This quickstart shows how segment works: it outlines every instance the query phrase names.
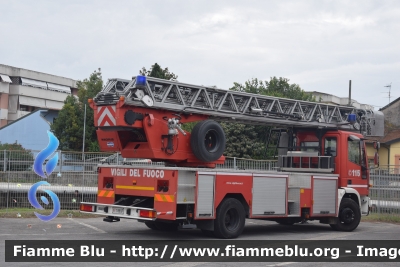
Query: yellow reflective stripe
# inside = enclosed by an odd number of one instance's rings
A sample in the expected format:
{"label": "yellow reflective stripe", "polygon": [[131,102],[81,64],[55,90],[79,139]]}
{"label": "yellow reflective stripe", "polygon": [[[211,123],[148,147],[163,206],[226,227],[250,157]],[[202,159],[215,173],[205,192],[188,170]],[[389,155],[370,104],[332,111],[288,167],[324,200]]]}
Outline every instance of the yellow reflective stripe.
{"label": "yellow reflective stripe", "polygon": [[122,189],[137,190],[154,191],[154,187],[149,187],[135,186],[131,186],[117,185],[116,188],[118,189]]}
{"label": "yellow reflective stripe", "polygon": [[154,197],[156,201],[163,202],[174,202],[174,195],[167,195],[159,194],[155,194],[155,196]]}
{"label": "yellow reflective stripe", "polygon": [[114,195],[114,191],[103,190],[99,190],[101,191],[98,191],[98,196],[101,197],[113,197]]}

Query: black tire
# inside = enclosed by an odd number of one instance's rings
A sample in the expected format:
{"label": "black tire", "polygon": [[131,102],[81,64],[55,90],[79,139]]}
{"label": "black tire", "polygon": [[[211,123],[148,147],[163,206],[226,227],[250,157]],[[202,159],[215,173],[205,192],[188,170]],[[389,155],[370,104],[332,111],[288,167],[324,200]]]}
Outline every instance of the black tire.
{"label": "black tire", "polygon": [[214,232],[215,231],[201,229],[202,233],[206,236],[209,237],[215,237]]}
{"label": "black tire", "polygon": [[153,230],[158,230],[158,229],[155,224],[155,222],[151,221],[146,221],[145,224],[147,227]]}
{"label": "black tire", "polygon": [[214,221],[214,233],[216,237],[227,239],[237,238],[243,231],[245,223],[245,211],[243,206],[239,200],[232,198],[228,198],[223,200],[217,209],[216,215],[216,219]]}
{"label": "black tire", "polygon": [[179,224],[178,223],[174,223],[158,222],[156,220],[155,224],[156,228],[161,231],[166,231],[168,232],[177,231],[178,229]]}
{"label": "black tire", "polygon": [[345,231],[349,232],[355,230],[358,226],[361,220],[361,214],[360,209],[356,202],[353,200],[348,198],[344,198],[341,202],[339,210],[339,219],[338,223],[334,224],[331,224],[332,229],[339,231]]}
{"label": "black tire", "polygon": [[206,162],[210,162],[219,159],[222,155],[225,149],[226,142],[226,138],[223,130],[221,126],[216,122],[212,120],[206,120],[200,122],[196,124],[192,131],[190,141],[191,147],[194,154],[199,160]]}

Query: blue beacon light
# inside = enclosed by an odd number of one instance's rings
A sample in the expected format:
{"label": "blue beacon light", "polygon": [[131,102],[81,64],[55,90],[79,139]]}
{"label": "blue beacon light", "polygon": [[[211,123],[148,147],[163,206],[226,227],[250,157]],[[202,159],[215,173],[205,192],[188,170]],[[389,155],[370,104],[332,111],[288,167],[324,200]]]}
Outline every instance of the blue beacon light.
{"label": "blue beacon light", "polygon": [[356,114],[349,114],[347,119],[350,124],[354,124],[356,121]]}
{"label": "blue beacon light", "polygon": [[145,86],[146,84],[146,76],[136,76],[136,85],[139,86]]}

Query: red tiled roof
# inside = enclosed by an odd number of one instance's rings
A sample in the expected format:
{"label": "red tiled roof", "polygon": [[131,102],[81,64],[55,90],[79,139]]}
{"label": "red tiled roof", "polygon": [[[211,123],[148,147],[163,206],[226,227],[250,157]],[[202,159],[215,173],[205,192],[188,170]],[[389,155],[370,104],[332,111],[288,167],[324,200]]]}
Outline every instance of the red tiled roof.
{"label": "red tiled roof", "polygon": [[398,140],[400,141],[400,129],[396,129],[389,132],[383,137],[379,138],[378,141],[382,143],[386,143],[389,144],[394,142]]}

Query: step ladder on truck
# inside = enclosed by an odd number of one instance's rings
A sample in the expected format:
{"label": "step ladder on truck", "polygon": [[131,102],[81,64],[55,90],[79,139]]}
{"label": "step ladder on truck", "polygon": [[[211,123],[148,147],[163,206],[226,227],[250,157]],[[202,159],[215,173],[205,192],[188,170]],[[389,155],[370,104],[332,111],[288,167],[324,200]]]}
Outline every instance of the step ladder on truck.
{"label": "step ladder on truck", "polygon": [[[350,106],[339,106],[315,102],[310,102],[213,88],[136,75],[132,80],[110,79],[101,92],[93,99],[88,100],[93,111],[99,144],[102,151],[119,151],[124,158],[144,158],[164,162],[166,166],[99,165],[98,170],[98,194],[96,203],[82,202],[80,206],[81,212],[106,216],[103,221],[116,222],[122,218],[135,219],[156,230],[172,230],[195,227],[201,229],[204,234],[221,238],[236,238],[243,232],[246,218],[276,221],[281,224],[289,225],[306,220],[317,220],[341,231],[351,231],[357,228],[362,215],[369,215],[369,170],[364,136],[383,136],[383,114],[378,111],[358,109]],[[216,164],[223,164],[226,139],[223,129],[217,121],[237,122],[249,124],[265,125],[286,129],[279,131],[278,153],[278,166],[276,170],[243,170],[215,168]],[[198,122],[190,133],[182,130],[181,123]],[[374,145],[379,150],[379,142]]]}

